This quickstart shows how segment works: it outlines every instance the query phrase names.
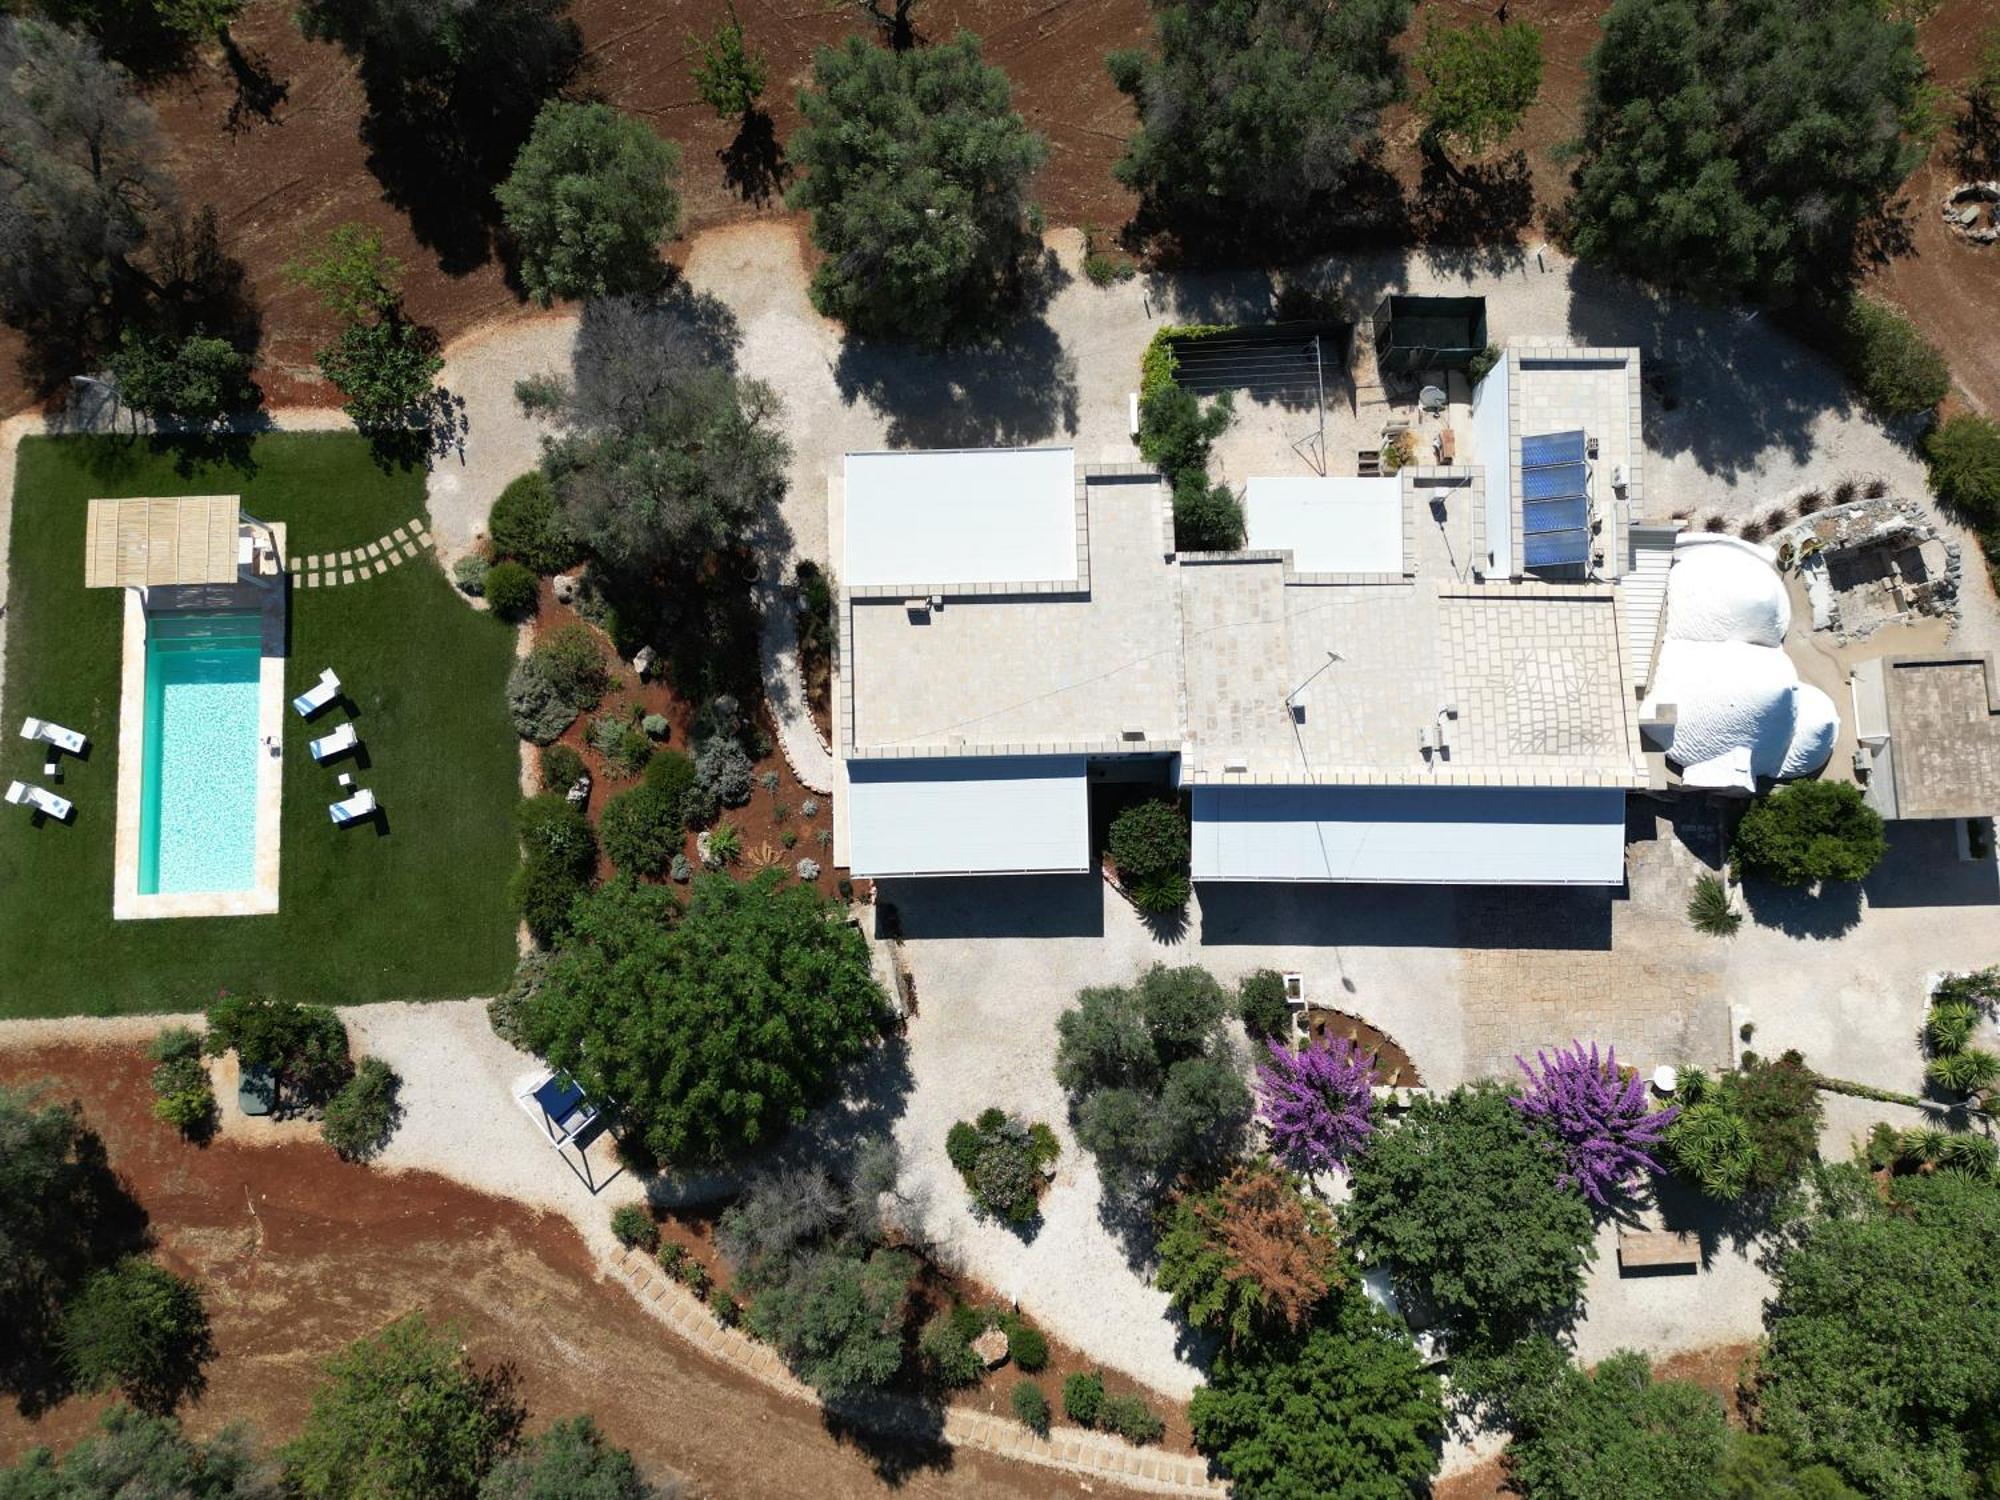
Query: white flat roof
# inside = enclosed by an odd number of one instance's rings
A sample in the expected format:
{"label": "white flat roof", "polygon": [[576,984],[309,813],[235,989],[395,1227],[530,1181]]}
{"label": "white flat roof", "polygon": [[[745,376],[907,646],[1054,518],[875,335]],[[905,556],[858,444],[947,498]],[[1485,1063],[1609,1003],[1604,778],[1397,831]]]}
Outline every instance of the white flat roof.
{"label": "white flat roof", "polygon": [[1318,477],[1251,477],[1245,485],[1249,548],[1254,551],[1292,551],[1294,571],[1305,573],[1361,573],[1400,574],[1405,570],[1402,485],[1398,478]]}
{"label": "white flat roof", "polygon": [[1088,777],[1083,756],[853,760],[847,762],[851,871],[859,877],[1020,873],[1073,873],[1089,869]]}
{"label": "white flat roof", "polygon": [[1622,790],[1427,786],[1379,787],[1245,786],[1193,787],[1193,877],[1198,881],[1355,881],[1438,884],[1621,884],[1623,877],[1625,795]]}
{"label": "white flat roof", "polygon": [[851,587],[1045,582],[1076,579],[1078,536],[1074,455],[1070,448],[849,453],[845,460],[843,583]]}

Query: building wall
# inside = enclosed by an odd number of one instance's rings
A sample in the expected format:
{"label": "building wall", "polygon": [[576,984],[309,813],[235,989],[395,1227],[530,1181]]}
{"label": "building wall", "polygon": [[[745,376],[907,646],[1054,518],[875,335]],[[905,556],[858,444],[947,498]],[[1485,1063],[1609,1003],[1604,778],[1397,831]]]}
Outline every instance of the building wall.
{"label": "building wall", "polygon": [[1472,402],[1475,461],[1484,470],[1487,538],[1486,569],[1489,577],[1506,578],[1513,575],[1512,537],[1513,483],[1509,444],[1508,401],[1509,358],[1499,360],[1474,390]]}

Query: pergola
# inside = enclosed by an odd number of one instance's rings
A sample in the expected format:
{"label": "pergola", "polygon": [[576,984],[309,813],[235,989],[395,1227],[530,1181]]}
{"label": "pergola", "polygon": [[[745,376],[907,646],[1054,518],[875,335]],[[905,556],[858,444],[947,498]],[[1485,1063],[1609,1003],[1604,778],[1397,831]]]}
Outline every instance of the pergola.
{"label": "pergola", "polygon": [[91,499],[88,503],[85,557],[85,587],[160,587],[232,584],[238,580],[240,496],[192,496],[167,498]]}

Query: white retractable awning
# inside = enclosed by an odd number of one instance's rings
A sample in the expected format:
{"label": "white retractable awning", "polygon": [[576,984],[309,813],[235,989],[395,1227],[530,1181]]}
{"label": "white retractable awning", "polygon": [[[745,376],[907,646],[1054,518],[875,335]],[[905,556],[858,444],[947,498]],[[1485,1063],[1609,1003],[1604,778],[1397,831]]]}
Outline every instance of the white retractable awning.
{"label": "white retractable awning", "polygon": [[968,757],[847,761],[847,810],[852,874],[863,877],[1021,873],[1076,873],[1089,869],[1088,784],[1086,762],[1082,756]]}
{"label": "white retractable awning", "polygon": [[1441,884],[1622,884],[1625,794],[1617,789],[1430,786],[1385,787],[1196,786],[1193,791],[1193,877],[1198,881],[1342,881]]}

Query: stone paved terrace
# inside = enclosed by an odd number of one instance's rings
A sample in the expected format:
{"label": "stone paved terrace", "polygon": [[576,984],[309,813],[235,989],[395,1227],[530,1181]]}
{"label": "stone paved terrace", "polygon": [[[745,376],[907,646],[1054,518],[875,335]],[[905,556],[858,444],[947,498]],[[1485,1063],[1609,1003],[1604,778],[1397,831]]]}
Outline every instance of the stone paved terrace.
{"label": "stone paved terrace", "polygon": [[937,755],[966,753],[976,747],[1116,747],[1127,730],[1141,730],[1147,740],[1177,745],[1180,737],[1179,636],[1172,577],[1164,546],[1166,519],[1164,488],[1150,477],[1123,476],[1087,481],[1089,592],[949,596],[943,608],[913,618],[902,598],[849,598],[843,667],[851,682],[851,748]]}
{"label": "stone paved terrace", "polygon": [[1888,663],[1884,680],[1893,750],[1897,812],[1903,818],[1944,818],[1978,816],[1991,809],[2000,786],[2000,706],[1996,706],[1993,660],[1988,656],[1897,658]]}

